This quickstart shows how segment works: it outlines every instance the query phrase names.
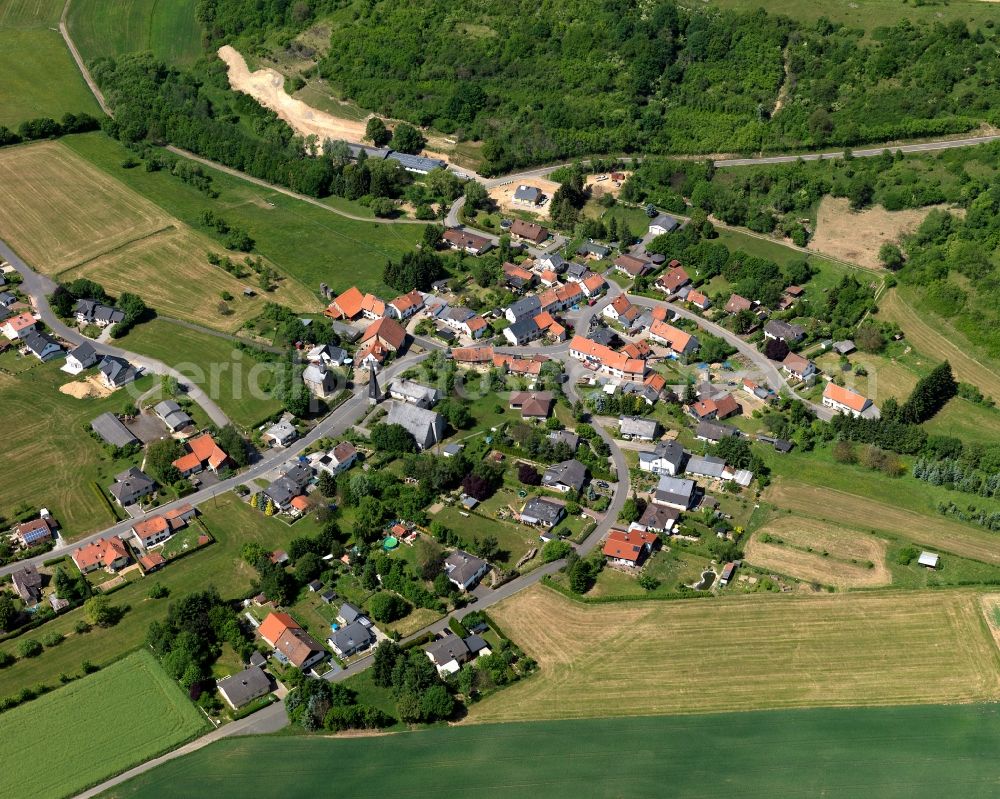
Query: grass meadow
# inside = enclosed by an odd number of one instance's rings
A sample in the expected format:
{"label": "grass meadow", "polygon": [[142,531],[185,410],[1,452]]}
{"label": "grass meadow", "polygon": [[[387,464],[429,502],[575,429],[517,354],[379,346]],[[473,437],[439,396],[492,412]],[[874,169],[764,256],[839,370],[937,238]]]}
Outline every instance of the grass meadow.
{"label": "grass meadow", "polygon": [[[77,379],[60,371],[61,358],[42,365],[33,358],[30,365],[22,358],[7,352],[0,363],[5,368],[27,366],[11,374],[0,372],[0,413],[13,422],[5,428],[3,449],[7,476],[0,481],[0,516],[12,519],[15,509],[25,503],[32,508],[47,507],[60,523],[65,537],[70,540],[115,523],[110,511],[90,485],[96,481],[103,491],[113,481],[113,475],[132,464],[122,461],[114,461],[106,454],[103,444],[89,435],[90,421],[102,413],[122,411],[128,399],[137,395],[120,390],[103,399],[77,399],[59,391],[60,385]],[[137,387],[140,392],[152,386],[152,378],[143,378]]]}
{"label": "grass meadow", "polygon": [[[203,716],[146,650],[140,650],[102,670],[0,715],[0,734],[5,742],[6,762],[0,774],[0,795],[52,799],[68,796],[187,741],[209,727]],[[39,747],[57,749],[45,757]]]}
{"label": "grass meadow", "polygon": [[[62,142],[99,169],[159,206],[169,215],[198,228],[203,211],[212,210],[231,223],[248,231],[256,243],[255,252],[278,266],[281,271],[315,291],[323,281],[337,292],[356,284],[361,290],[394,295],[393,290],[381,283],[382,270],[387,259],[398,259],[419,242],[424,228],[420,225],[357,221],[206,167],[220,196],[213,200],[189,185],[163,172],[147,173],[141,168],[126,170],[119,165],[128,153],[120,144],[102,134],[96,133],[64,138]],[[371,211],[355,204],[340,200],[337,206],[364,216]]]}
{"label": "grass meadow", "polygon": [[469,709],[470,722],[502,722],[615,715],[652,715],[821,706],[845,706],[990,701],[1000,698],[1000,656],[985,623],[979,594],[971,591],[904,592],[892,591],[815,595],[739,595],[713,599],[596,604],[579,603],[541,585],[516,594],[490,610],[502,630],[540,664],[540,674],[494,694]]}
{"label": "grass meadow", "polygon": [[249,356],[235,349],[232,341],[177,325],[165,320],[155,319],[135,327],[123,341],[123,345],[136,352],[161,360],[178,369],[213,397],[227,415],[236,423],[244,427],[251,427],[280,409],[282,403],[272,398],[263,398],[258,391],[252,390],[253,374],[259,372],[263,375],[257,384],[263,390],[272,384],[271,374],[266,364],[259,365]]}
{"label": "grass meadow", "polygon": [[[293,537],[317,533],[314,521],[308,517],[291,526],[250,508],[231,493],[200,505],[203,521],[215,542],[148,577],[129,584],[109,596],[113,606],[130,606],[117,625],[109,628],[94,627],[88,632],[78,635],[73,629],[84,617],[82,607],[63,613],[27,637],[40,637],[51,632],[60,632],[67,639],[54,648],[47,648],[38,657],[20,660],[0,672],[0,696],[16,695],[22,688],[40,685],[57,686],[59,674],[79,674],[84,661],[102,665],[143,644],[150,622],[165,617],[170,599],[149,599],[147,593],[154,582],[166,586],[173,598],[214,586],[224,598],[239,598],[246,595],[257,575],[239,556],[242,543],[255,542],[269,548],[286,548]],[[16,655],[20,636],[0,644],[0,650]]]}
{"label": "grass meadow", "polygon": [[67,112],[99,115],[100,110],[86,85],[57,29],[64,0],[0,0],[0,95],[0,124],[14,129],[25,120],[45,116],[58,119]]}
{"label": "grass meadow", "polygon": [[476,796],[488,799],[543,795],[555,799],[582,797],[695,797],[702,799],[820,796],[859,799],[875,796],[935,799],[954,794],[957,785],[965,797],[991,797],[1000,774],[994,751],[1000,743],[1000,712],[994,704],[763,712],[449,727],[378,737],[341,738],[247,737],[222,741],[117,786],[105,796],[123,799],[171,799],[199,794],[224,799],[239,799],[251,781],[258,795],[281,795],[292,774],[299,791],[319,795],[335,780],[338,794],[358,799],[378,799],[385,796],[432,796],[449,799],[467,796],[472,785]]}
{"label": "grass meadow", "polygon": [[91,63],[95,58],[140,52],[151,52],[157,57],[171,64],[183,66],[193,63],[201,53],[201,30],[195,15],[196,0],[173,0],[166,2],[159,0],[73,0],[67,22],[71,36],[86,63]]}

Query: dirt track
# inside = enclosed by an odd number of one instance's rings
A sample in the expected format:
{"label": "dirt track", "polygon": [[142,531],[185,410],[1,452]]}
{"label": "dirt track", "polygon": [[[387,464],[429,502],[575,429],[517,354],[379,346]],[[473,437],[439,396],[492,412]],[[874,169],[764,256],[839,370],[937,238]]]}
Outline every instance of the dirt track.
{"label": "dirt track", "polygon": [[251,73],[243,56],[231,46],[225,45],[218,50],[218,54],[227,65],[229,81],[232,88],[250,95],[262,105],[272,110],[301,136],[317,135],[321,142],[327,139],[362,142],[365,132],[365,123],[339,118],[313,108],[302,101],[289,96],[284,89],[284,76],[272,69],[261,69]]}

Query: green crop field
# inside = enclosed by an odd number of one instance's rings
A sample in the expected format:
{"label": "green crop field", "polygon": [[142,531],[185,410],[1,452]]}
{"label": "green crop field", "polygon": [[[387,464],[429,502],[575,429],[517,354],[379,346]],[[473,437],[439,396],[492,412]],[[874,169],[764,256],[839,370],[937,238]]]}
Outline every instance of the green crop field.
{"label": "green crop field", "polygon": [[534,723],[436,729],[374,738],[341,739],[252,737],[223,741],[158,768],[111,790],[106,797],[165,799],[199,794],[224,799],[242,797],[251,783],[259,796],[280,796],[293,778],[298,792],[320,795],[335,783],[338,795],[361,799],[389,796],[492,797],[674,797],[902,797],[993,796],[1000,771],[994,752],[1000,743],[1000,710],[990,704],[961,706],[736,713],[703,716]]}
{"label": "green crop field", "polygon": [[[83,662],[88,660],[99,665],[107,663],[122,654],[142,645],[150,622],[165,617],[170,599],[153,600],[146,596],[153,582],[166,586],[173,598],[214,585],[225,599],[246,596],[257,573],[240,559],[240,547],[247,542],[257,542],[268,548],[286,548],[293,537],[317,533],[315,521],[310,516],[291,526],[250,508],[230,493],[199,506],[205,525],[215,539],[214,543],[167,566],[152,576],[127,585],[109,596],[113,606],[130,608],[115,626],[108,628],[95,627],[81,635],[74,631],[75,625],[84,618],[82,607],[65,613],[25,637],[40,638],[50,632],[62,633],[67,639],[54,648],[47,648],[38,657],[19,660],[0,673],[0,696],[16,695],[21,689],[42,684],[56,687],[60,673],[79,674]],[[0,644],[0,650],[13,654],[17,652],[19,637]]]}
{"label": "green crop field", "polygon": [[[318,207],[208,168],[220,196],[213,200],[189,185],[163,172],[149,173],[141,169],[121,169],[120,162],[129,154],[120,144],[102,134],[65,137],[63,142],[88,161],[187,224],[200,229],[202,211],[212,210],[233,224],[247,230],[257,243],[254,250],[314,292],[322,281],[339,291],[355,284],[362,290],[396,295],[380,280],[386,259],[398,259],[418,243],[423,230],[422,225],[354,221]],[[336,205],[359,215],[371,213],[361,206],[340,199]]]}
{"label": "green crop field", "polygon": [[[102,670],[0,715],[0,732],[6,744],[5,768],[0,773],[0,795],[52,799],[67,796],[170,749],[198,734],[208,726],[202,715],[147,651],[140,650]],[[57,745],[58,755],[42,756],[39,747]]]}
{"label": "green crop field", "polygon": [[89,91],[57,29],[59,18],[63,5],[62,0],[0,0],[0,124],[13,128],[25,120],[43,116],[59,118],[66,112],[99,114],[100,110]]}
{"label": "green crop field", "polygon": [[196,0],[78,0],[73,0],[68,18],[68,27],[73,40],[87,64],[99,57],[147,51],[171,64],[186,65],[196,60],[201,52],[201,31],[195,15]]}
{"label": "green crop field", "polygon": [[130,350],[161,360],[178,369],[209,394],[236,424],[246,427],[253,426],[281,408],[280,402],[269,396],[269,389],[273,382],[273,371],[269,364],[259,363],[249,356],[237,350],[231,340],[192,330],[164,320],[156,319],[133,328],[122,344]]}
{"label": "green crop field", "polygon": [[114,474],[131,464],[112,460],[105,454],[103,445],[88,434],[90,421],[101,413],[122,411],[128,398],[150,387],[151,379],[147,378],[104,399],[79,399],[59,391],[59,387],[76,379],[60,371],[61,358],[43,365],[8,353],[0,361],[0,366],[15,372],[11,374],[0,372],[0,414],[18,421],[6,427],[4,450],[9,478],[0,482],[0,515],[11,519],[16,509],[24,503],[33,508],[47,507],[62,525],[64,535],[70,540],[114,523],[111,513],[89,484],[95,481],[104,489],[111,483]]}

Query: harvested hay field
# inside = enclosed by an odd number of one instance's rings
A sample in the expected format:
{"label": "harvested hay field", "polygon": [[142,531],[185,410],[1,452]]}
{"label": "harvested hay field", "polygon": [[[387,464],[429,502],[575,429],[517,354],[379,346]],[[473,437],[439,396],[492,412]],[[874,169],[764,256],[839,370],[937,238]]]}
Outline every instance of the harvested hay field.
{"label": "harvested hay field", "polygon": [[[221,268],[208,263],[205,253],[210,251],[222,256],[228,254],[206,237],[179,223],[180,227],[171,228],[126,245],[59,275],[61,281],[84,277],[100,282],[109,292],[138,291],[146,303],[166,315],[226,331],[238,330],[245,321],[261,314],[265,296],[243,297],[243,290],[247,285],[256,286],[253,273],[241,281]],[[299,281],[285,277],[265,298],[297,310],[319,310],[319,304]],[[226,302],[229,314],[220,313],[221,292],[228,292],[234,299]],[[238,263],[243,257],[229,256]]]}
{"label": "harvested hay field", "polygon": [[1000,563],[1000,548],[994,534],[939,516],[932,516],[847,492],[825,487],[814,486],[783,478],[765,490],[764,499],[777,507],[836,524],[844,524],[858,529],[881,530],[929,547],[990,564]]}
{"label": "harvested hay field", "polygon": [[884,242],[897,243],[903,235],[913,232],[933,208],[942,208],[946,206],[929,206],[924,208],[895,211],[888,211],[878,205],[867,210],[856,212],[850,210],[848,199],[825,196],[818,207],[815,232],[808,245],[809,249],[873,269],[881,267],[877,253]]}
{"label": "harvested hay field", "polygon": [[0,151],[0,227],[7,242],[37,271],[51,275],[166,228],[175,222],[157,206],[87,163],[59,142],[44,142]]}
{"label": "harvested hay field", "polygon": [[922,593],[897,591],[812,596],[746,595],[716,599],[588,605],[571,600],[541,585],[511,597],[491,611],[499,626],[540,664],[540,674],[472,705],[468,719],[473,722],[596,717],[612,714],[626,716],[817,706],[848,706],[996,700],[1000,695],[1000,655],[984,624],[978,594],[966,591]]}
{"label": "harvested hay field", "polygon": [[919,312],[901,296],[898,289],[891,289],[880,299],[878,317],[887,321],[896,322],[904,332],[906,339],[916,350],[937,362],[949,360],[957,380],[973,383],[989,396],[1000,397],[1000,372],[992,362],[983,363],[971,354],[975,350],[964,337],[945,321]]}
{"label": "harvested hay field", "polygon": [[[889,585],[893,579],[885,563],[886,542],[866,534],[815,520],[792,517],[781,517],[768,524],[752,538],[746,550],[746,560],[754,565],[799,579],[840,588],[868,588]],[[765,536],[773,540],[764,541]]]}

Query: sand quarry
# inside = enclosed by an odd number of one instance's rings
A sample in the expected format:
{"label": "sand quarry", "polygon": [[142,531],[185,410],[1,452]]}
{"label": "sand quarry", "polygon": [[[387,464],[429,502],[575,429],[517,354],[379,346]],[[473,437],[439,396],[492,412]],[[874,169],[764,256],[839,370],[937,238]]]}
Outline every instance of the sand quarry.
{"label": "sand quarry", "polygon": [[225,45],[218,49],[218,56],[227,64],[229,81],[232,88],[250,95],[262,105],[273,111],[303,137],[315,135],[322,141],[328,139],[355,142],[364,141],[366,123],[336,117],[328,113],[313,108],[302,101],[289,96],[284,89],[284,75],[270,68],[250,72],[244,57],[231,46]]}

